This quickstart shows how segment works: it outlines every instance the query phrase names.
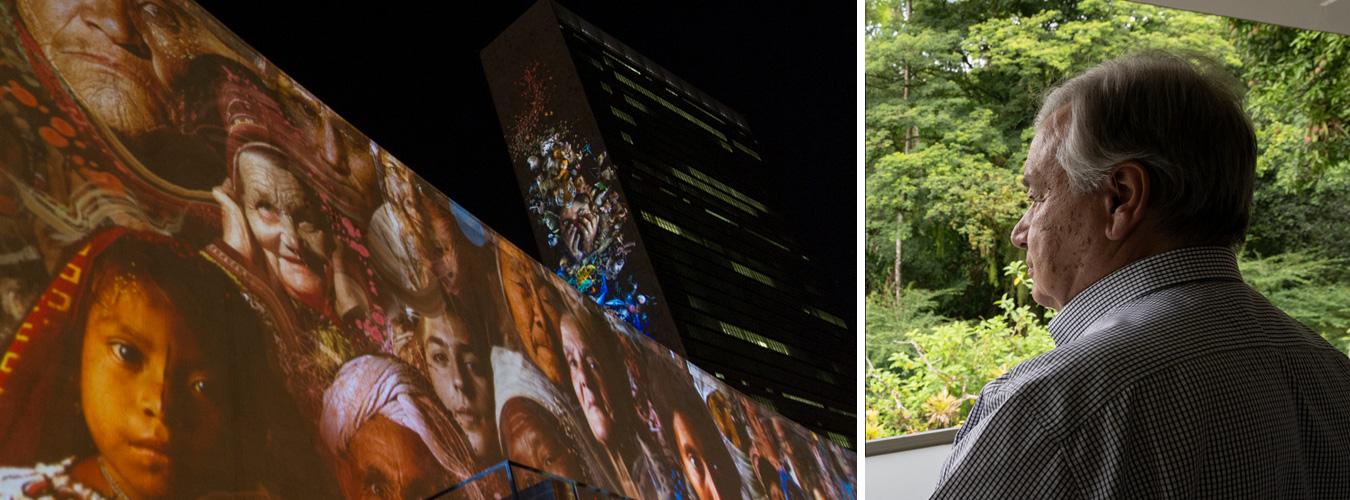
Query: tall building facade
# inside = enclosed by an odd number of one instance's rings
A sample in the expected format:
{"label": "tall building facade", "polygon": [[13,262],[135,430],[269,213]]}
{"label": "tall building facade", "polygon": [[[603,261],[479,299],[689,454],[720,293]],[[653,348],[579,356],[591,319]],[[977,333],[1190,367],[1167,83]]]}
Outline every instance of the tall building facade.
{"label": "tall building facade", "polygon": [[763,179],[778,174],[762,152],[744,117],[557,4],[543,0],[529,10],[483,51],[485,69],[533,225],[542,261],[579,290],[723,381],[837,443],[851,448],[855,425],[854,333],[841,315],[827,311],[817,280],[821,272],[801,251],[763,188]]}

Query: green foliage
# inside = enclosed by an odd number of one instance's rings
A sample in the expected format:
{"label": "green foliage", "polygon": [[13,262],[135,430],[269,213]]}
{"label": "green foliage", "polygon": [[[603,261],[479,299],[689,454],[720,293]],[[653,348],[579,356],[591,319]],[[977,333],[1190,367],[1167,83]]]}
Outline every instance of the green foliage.
{"label": "green foliage", "polygon": [[1342,351],[1350,350],[1350,270],[1345,259],[1319,258],[1299,251],[1262,258],[1244,259],[1239,263],[1243,276],[1252,287],[1265,295],[1274,305],[1320,334]]}
{"label": "green foliage", "polygon": [[1230,24],[1230,36],[1239,50],[1245,70],[1243,76],[1249,88],[1249,109],[1260,132],[1257,138],[1264,149],[1257,170],[1263,173],[1271,172],[1276,180],[1274,186],[1284,190],[1304,191],[1315,187],[1326,179],[1345,179],[1350,173],[1350,37],[1327,33],[1294,29],[1247,21],[1232,20]]}
{"label": "green foliage", "polygon": [[867,403],[867,439],[960,425],[966,418],[982,386],[1018,364],[1053,347],[1043,319],[1028,305],[1016,306],[1015,301],[1006,296],[997,303],[1002,313],[980,321],[952,321],[909,329],[895,340],[897,347],[879,363],[869,356],[866,393]]}
{"label": "green foliage", "polygon": [[898,300],[888,293],[877,292],[869,295],[866,301],[866,322],[869,326],[866,339],[866,352],[868,360],[879,362],[889,359],[890,355],[902,348],[905,334],[912,330],[926,329],[952,320],[934,313],[940,299],[955,292],[955,289],[937,290],[916,289],[911,287],[904,290]]}

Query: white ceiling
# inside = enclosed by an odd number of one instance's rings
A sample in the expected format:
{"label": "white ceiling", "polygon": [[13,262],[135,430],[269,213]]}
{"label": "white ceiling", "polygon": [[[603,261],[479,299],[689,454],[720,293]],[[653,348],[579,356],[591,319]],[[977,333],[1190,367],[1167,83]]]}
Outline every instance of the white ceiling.
{"label": "white ceiling", "polygon": [[1139,0],[1145,3],[1168,7],[1264,22],[1278,25],[1350,35],[1350,0]]}

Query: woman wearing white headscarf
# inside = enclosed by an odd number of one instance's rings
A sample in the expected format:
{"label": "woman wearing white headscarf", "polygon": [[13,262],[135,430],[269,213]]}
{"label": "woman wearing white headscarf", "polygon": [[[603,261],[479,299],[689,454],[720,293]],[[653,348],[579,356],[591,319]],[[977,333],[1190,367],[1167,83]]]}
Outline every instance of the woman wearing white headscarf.
{"label": "woman wearing white headscarf", "polygon": [[614,491],[622,491],[596,444],[585,432],[574,402],[565,398],[560,390],[520,353],[497,347],[492,350],[492,359],[498,423],[501,440],[509,459],[557,475]]}
{"label": "woman wearing white headscarf", "polygon": [[395,358],[383,355],[364,355],[348,361],[338,372],[332,385],[325,391],[321,432],[323,440],[336,461],[340,485],[347,497],[353,498],[372,493],[379,497],[396,498],[427,497],[471,476],[472,454],[466,438],[446,413],[423,376],[408,365]]}

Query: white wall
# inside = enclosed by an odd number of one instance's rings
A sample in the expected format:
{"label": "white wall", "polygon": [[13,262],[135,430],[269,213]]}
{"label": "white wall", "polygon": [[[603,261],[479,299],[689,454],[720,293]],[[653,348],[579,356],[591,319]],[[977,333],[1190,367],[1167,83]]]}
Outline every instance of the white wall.
{"label": "white wall", "polygon": [[941,467],[951,450],[950,436],[945,441],[929,446],[875,454],[865,457],[865,490],[867,498],[905,500],[924,500],[929,498],[934,491]]}

